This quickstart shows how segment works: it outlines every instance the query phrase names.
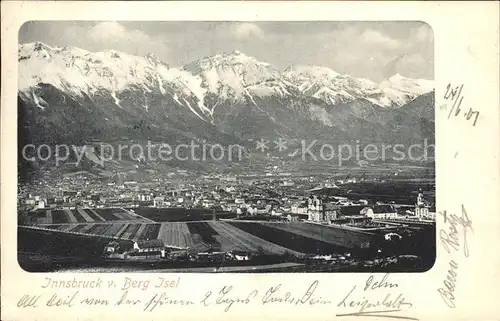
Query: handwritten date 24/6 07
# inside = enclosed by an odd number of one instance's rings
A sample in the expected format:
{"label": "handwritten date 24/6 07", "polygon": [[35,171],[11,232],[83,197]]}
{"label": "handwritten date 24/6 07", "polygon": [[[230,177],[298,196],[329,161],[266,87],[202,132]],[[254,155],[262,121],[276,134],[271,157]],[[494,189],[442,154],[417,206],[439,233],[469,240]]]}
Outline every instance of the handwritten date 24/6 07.
{"label": "handwritten date 24/6 07", "polygon": [[[461,206],[461,215],[450,214],[445,211],[439,213],[443,218],[447,228],[441,229],[439,235],[440,242],[442,246],[448,253],[453,254],[462,251],[465,258],[469,257],[469,250],[467,240],[467,234],[469,231],[473,233],[472,222],[469,218],[464,205]],[[443,280],[443,287],[439,288],[438,291],[445,303],[451,308],[455,308],[455,297],[454,293],[456,289],[456,284],[459,266],[456,260],[454,259],[449,261],[449,268],[445,280]]]}
{"label": "handwritten date 24/6 07", "polygon": [[[462,115],[468,121],[472,120],[472,125],[475,127],[479,117],[479,111],[476,111],[471,108],[464,110],[460,108],[462,104],[464,97],[462,93],[464,85],[457,86],[453,86],[449,83],[446,88],[446,91],[443,98],[448,101],[453,103],[450,109],[449,109],[447,118],[449,119],[453,116],[456,117]],[[440,107],[440,109],[448,109],[448,106],[445,104]]]}

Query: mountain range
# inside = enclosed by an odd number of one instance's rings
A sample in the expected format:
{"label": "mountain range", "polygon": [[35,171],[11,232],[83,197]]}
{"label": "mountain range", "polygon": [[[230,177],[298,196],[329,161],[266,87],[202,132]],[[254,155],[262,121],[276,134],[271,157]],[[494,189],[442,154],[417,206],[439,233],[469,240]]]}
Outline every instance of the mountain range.
{"label": "mountain range", "polygon": [[191,139],[216,143],[246,143],[261,138],[316,139],[336,143],[357,140],[369,143],[421,143],[424,138],[434,143],[434,81],[408,78],[397,74],[379,83],[338,73],[326,66],[294,65],[281,71],[271,65],[237,51],[202,58],[180,67],[172,67],[152,54],[142,57],[112,50],[101,52],[91,52],[75,47],[52,47],[40,42],[19,44],[18,110],[19,143],[71,144],[82,145],[92,141],[119,141],[150,140],[174,143]]}

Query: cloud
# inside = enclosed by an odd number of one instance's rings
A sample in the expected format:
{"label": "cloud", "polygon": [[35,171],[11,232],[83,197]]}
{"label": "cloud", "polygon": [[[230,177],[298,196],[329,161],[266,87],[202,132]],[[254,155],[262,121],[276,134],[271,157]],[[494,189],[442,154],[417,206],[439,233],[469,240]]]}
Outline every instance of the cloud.
{"label": "cloud", "polygon": [[419,68],[420,66],[425,65],[427,61],[426,60],[422,55],[418,53],[414,53],[414,54],[407,55],[404,60],[405,65],[410,69],[415,70]]}
{"label": "cloud", "polygon": [[361,34],[360,39],[361,41],[367,44],[377,45],[387,49],[397,49],[400,45],[400,43],[396,40],[392,39],[392,38],[372,29],[367,29]]}
{"label": "cloud", "polygon": [[[421,78],[432,78],[432,70],[430,60],[433,60],[431,46],[429,46],[429,36],[432,37],[432,31],[426,26],[410,29],[407,34],[399,33],[396,26],[389,28],[374,24],[370,27],[365,24],[357,25],[353,24],[342,28],[332,28],[331,30],[314,34],[307,41],[310,47],[316,48],[315,52],[309,51],[308,56],[318,64],[328,66],[337,72],[349,74],[356,77],[370,78],[375,81],[380,81],[396,73],[400,73],[406,76],[413,76]],[[297,39],[289,39],[293,42],[298,43]],[[274,43],[278,41],[273,39],[268,41]],[[306,55],[300,54],[302,59]],[[421,42],[417,41],[418,36]]]}
{"label": "cloud", "polygon": [[433,41],[433,32],[429,25],[423,25],[417,29],[416,30],[414,33],[414,38],[419,42],[424,42]]}
{"label": "cloud", "polygon": [[[97,41],[103,41],[121,39],[128,36],[128,32],[124,26],[117,22],[102,22],[97,24],[89,30],[88,34],[90,39]],[[140,35],[144,36],[145,34]]]}
{"label": "cloud", "polygon": [[71,26],[65,29],[64,38],[68,39],[72,39],[76,46],[80,45],[92,51],[99,51],[109,49],[126,52],[131,54],[143,56],[150,52],[159,56],[162,60],[166,59],[171,49],[160,36],[151,36],[144,32],[138,29],[128,28],[119,22],[111,21],[106,22],[99,22],[92,25],[93,26],[77,25]]}
{"label": "cloud", "polygon": [[243,39],[251,38],[264,39],[265,37],[264,31],[258,26],[256,24],[250,23],[242,23],[235,26],[234,27],[232,31],[233,31],[233,35],[238,39],[242,40]]}

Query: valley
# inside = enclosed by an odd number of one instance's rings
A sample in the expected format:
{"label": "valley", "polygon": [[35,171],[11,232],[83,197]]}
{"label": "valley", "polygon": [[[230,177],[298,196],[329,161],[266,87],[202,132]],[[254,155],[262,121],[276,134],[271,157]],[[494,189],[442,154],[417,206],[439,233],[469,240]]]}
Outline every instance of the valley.
{"label": "valley", "polygon": [[434,84],[432,80],[412,78],[393,72],[376,81],[338,72],[328,67],[315,64],[295,64],[278,67],[237,50],[220,52],[194,58],[175,66],[151,53],[141,56],[112,49],[91,51],[72,46],[55,46],[37,41],[21,43],[18,48],[18,254],[20,266],[30,271],[192,271],[277,272],[389,271],[400,270],[422,272],[431,268],[435,255],[435,155]]}

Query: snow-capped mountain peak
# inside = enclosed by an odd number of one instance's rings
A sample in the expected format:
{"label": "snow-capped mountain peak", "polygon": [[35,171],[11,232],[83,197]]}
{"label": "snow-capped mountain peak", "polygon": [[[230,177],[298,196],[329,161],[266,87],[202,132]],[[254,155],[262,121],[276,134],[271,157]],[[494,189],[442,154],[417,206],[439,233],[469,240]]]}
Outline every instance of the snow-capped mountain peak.
{"label": "snow-capped mountain peak", "polygon": [[284,76],[299,87],[297,88],[306,95],[320,99],[330,104],[334,104],[352,101],[356,99],[368,97],[379,92],[377,84],[367,79],[359,79],[338,73],[329,68],[320,66],[300,65],[290,67],[284,71]]}
{"label": "snow-capped mountain peak", "polygon": [[[201,78],[209,93],[216,95],[221,98],[239,101],[246,99],[249,95],[256,94],[268,94],[269,87],[274,85],[267,82],[280,79],[281,75],[279,71],[267,63],[260,61],[253,57],[244,54],[237,50],[230,53],[223,53],[208,57],[204,57],[192,62],[182,68],[187,71]],[[268,86],[267,88],[256,88],[255,87]],[[273,88],[270,92],[276,92]],[[255,93],[253,89],[256,89]]]}
{"label": "snow-capped mountain peak", "polygon": [[[184,138],[205,139],[215,142],[237,139],[244,141],[258,137],[291,136],[338,137],[343,139],[364,138],[367,132],[370,137],[398,139],[403,133],[390,122],[395,118],[422,126],[422,133],[428,133],[433,126],[431,117],[422,120],[420,114],[433,115],[433,100],[430,94],[419,100],[415,99],[418,95],[432,90],[432,82],[395,75],[379,84],[372,81],[339,73],[327,67],[301,65],[289,67],[283,73],[268,63],[238,51],[234,51],[201,58],[179,68],[171,67],[152,53],[142,57],[113,50],[90,52],[80,48],[51,46],[41,43],[19,45],[19,85],[18,96],[19,110],[26,113],[23,119],[24,129],[35,125],[37,131],[43,129],[39,139],[58,137],[55,141],[66,142],[68,136],[79,142],[91,139],[135,139],[139,137],[170,139],[176,144]],[[375,105],[394,108],[383,112]],[[395,108],[406,104],[401,110]]]}
{"label": "snow-capped mountain peak", "polygon": [[338,76],[340,74],[327,67],[312,65],[295,65],[287,68],[284,72],[284,76],[294,79],[296,81],[302,81],[306,80],[313,81],[327,80],[332,79]]}
{"label": "snow-capped mountain peak", "polygon": [[344,103],[358,99],[364,99],[382,107],[399,107],[420,95],[432,91],[433,87],[433,82],[427,80],[407,78],[399,74],[397,74],[379,84],[367,79],[361,78],[355,78],[345,74],[341,74],[326,67],[306,65],[299,65],[289,67],[284,71],[283,76],[296,86],[303,94],[320,99],[330,104]]}
{"label": "snow-capped mountain peak", "polygon": [[393,102],[397,105],[400,106],[410,101],[419,96],[432,91],[434,88],[434,84],[432,81],[421,79],[413,79],[405,77],[398,73],[382,81],[379,85],[385,96],[389,98]]}
{"label": "snow-capped mountain peak", "polygon": [[421,94],[432,91],[434,89],[434,85],[432,81],[427,80],[423,79],[414,79],[405,77],[398,73],[389,78],[388,81],[383,81],[381,84],[382,87],[390,86],[394,88],[395,87],[409,92],[413,92]]}
{"label": "snow-capped mountain peak", "polygon": [[[204,93],[200,78],[182,70],[171,68],[154,55],[150,54],[145,57],[136,56],[114,50],[108,50],[100,52],[90,52],[74,47],[51,47],[42,43],[27,43],[19,46],[19,90],[26,93],[26,96],[36,98],[31,91],[42,83],[51,85],[60,90],[78,96],[86,95],[92,98],[97,95],[105,95],[105,99],[113,101],[122,109],[121,96],[131,91],[142,91],[144,96],[154,92],[158,92],[164,95],[180,97],[180,104],[190,108],[196,108],[196,112],[202,116],[210,114],[210,110],[203,105]],[[137,108],[149,109],[147,99],[144,98]]]}
{"label": "snow-capped mountain peak", "polygon": [[[420,95],[432,91],[433,84],[430,80],[412,79],[397,74],[379,84],[367,79],[357,78],[339,73],[327,67],[312,65],[294,65],[281,72],[270,64],[236,50],[198,59],[180,68],[172,68],[154,54],[147,54],[144,58],[113,50],[91,52],[75,47],[53,47],[40,42],[19,45],[19,91],[28,93],[42,83],[49,84],[63,91],[78,95],[93,95],[104,92],[120,107],[124,92],[138,90],[149,94],[157,92],[190,110],[194,108],[194,113],[202,118],[211,116],[215,105],[212,98],[216,97],[216,101],[225,100],[231,103],[249,101],[256,106],[256,99],[271,96],[280,98],[294,99],[296,95],[323,100],[328,106],[363,99],[383,107],[399,107]],[[148,100],[144,99],[140,107],[148,110]],[[207,95],[213,97],[207,100]]]}

